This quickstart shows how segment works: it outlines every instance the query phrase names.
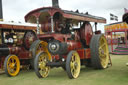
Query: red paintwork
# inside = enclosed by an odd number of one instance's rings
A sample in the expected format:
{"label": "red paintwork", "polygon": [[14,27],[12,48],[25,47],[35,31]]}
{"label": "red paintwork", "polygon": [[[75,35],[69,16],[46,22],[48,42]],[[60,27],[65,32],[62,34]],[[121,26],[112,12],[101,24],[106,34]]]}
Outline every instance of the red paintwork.
{"label": "red paintwork", "polygon": [[37,19],[41,14],[40,10],[47,10],[48,8],[48,14],[49,12],[50,16],[52,16],[57,12],[61,13],[62,15],[62,11],[60,9],[52,7],[41,7],[43,8],[39,8],[32,11],[28,13],[25,17],[25,21],[27,22],[27,21],[30,17],[31,16],[35,16]]}
{"label": "red paintwork", "polygon": [[32,57],[28,55],[30,55],[30,52],[23,47],[19,46],[20,47],[9,47],[9,50],[10,54],[14,54],[18,56],[20,60],[21,59],[30,59]]}
{"label": "red paintwork", "polygon": [[30,26],[20,25],[16,25],[12,23],[10,24],[5,24],[7,23],[3,24],[5,23],[0,23],[0,29],[15,29],[19,30],[17,29],[22,30],[36,30],[36,26],[34,27],[35,26]]}
{"label": "red paintwork", "polygon": [[78,49],[77,51],[80,57],[80,59],[90,59],[91,58],[90,49],[90,48],[86,49]]}
{"label": "red paintwork", "polygon": [[87,59],[91,58],[91,52],[90,48],[86,49],[85,50],[86,56],[85,54],[86,58]]}
{"label": "red paintwork", "polygon": [[71,37],[70,33],[69,35],[65,34],[55,33],[50,33],[48,34],[40,34],[39,33],[38,38],[42,40],[49,39],[53,38],[62,42],[64,42],[65,40],[65,42],[69,39],[67,38],[71,38]]}
{"label": "red paintwork", "polygon": [[16,47],[11,46],[7,47],[9,48],[9,53],[12,54],[18,54],[22,49],[20,47]]}
{"label": "red paintwork", "polygon": [[80,59],[85,59],[86,58],[85,54],[85,50],[83,49],[78,49],[77,51],[80,57]]}
{"label": "red paintwork", "polygon": [[[76,50],[78,53],[80,57],[80,59],[87,59],[91,58],[90,52],[90,48],[86,49],[78,49]],[[53,59],[55,58],[57,61],[59,59],[59,55],[54,55],[56,56],[52,56],[52,60]],[[67,54],[62,56],[65,58],[66,59],[67,58]]]}
{"label": "red paintwork", "polygon": [[72,51],[70,50],[75,50],[83,48],[82,47],[82,46],[81,42],[77,41],[79,42],[73,40],[69,40],[68,42],[67,40],[68,48],[68,52]]}
{"label": "red paintwork", "polygon": [[[25,20],[26,22],[29,21],[30,17],[33,16],[36,18],[38,17],[38,19],[41,14],[41,12],[45,12],[45,11],[49,13],[50,15],[51,16],[52,16],[56,13],[58,12],[62,14],[64,18],[75,19],[75,20],[88,21],[93,22],[106,23],[106,19],[102,20],[103,19],[96,19],[92,18],[85,16],[87,17],[83,16],[75,15],[68,13],[64,13],[64,11],[63,10],[59,8],[49,7],[41,7],[43,8],[39,8],[34,10],[30,12],[25,16]],[[37,17],[37,15],[38,15],[38,16]]]}
{"label": "red paintwork", "polygon": [[46,20],[48,21],[42,22],[41,26],[41,30],[44,32],[50,32],[51,30],[51,24],[50,20]]}
{"label": "red paintwork", "polygon": [[[82,45],[80,41],[71,40],[67,40],[71,38],[71,37],[70,33],[69,35],[65,34],[60,34],[54,33],[52,34],[46,34],[38,35],[39,39],[44,40],[53,38],[62,42],[66,42],[68,46],[68,52],[72,51],[70,50],[75,50],[83,48],[82,47]],[[81,59],[85,58],[84,57],[84,55],[80,56]],[[56,57],[58,56],[53,56]]]}
{"label": "red paintwork", "polygon": [[51,57],[53,58],[52,59],[60,60],[59,59],[59,55],[55,55]]}
{"label": "red paintwork", "polygon": [[21,53],[20,51],[18,55],[19,59],[31,59],[32,57],[31,55],[30,57],[30,52],[28,51],[21,51]]}
{"label": "red paintwork", "polygon": [[92,37],[93,33],[92,29],[91,24],[87,22],[85,25],[86,26],[84,26],[80,29],[80,33],[81,39],[85,41],[88,46],[90,43],[90,41]]}
{"label": "red paintwork", "polygon": [[0,60],[0,69],[4,70],[3,69],[4,61],[5,60],[5,56],[0,56],[1,57]]}
{"label": "red paintwork", "polygon": [[[67,39],[72,37],[70,36],[72,35],[62,34],[52,33],[50,34],[42,34],[38,35],[39,39],[44,40],[53,38],[60,41],[61,42],[66,42],[68,46],[68,52],[69,52],[73,50],[77,50],[79,53],[81,59],[85,59],[85,53],[84,55],[85,52],[82,48],[81,50],[82,46],[82,45],[80,41],[70,40]],[[58,58],[58,56],[52,56],[55,57],[57,60]],[[82,54],[81,55],[81,53],[82,53]],[[67,55],[67,54],[66,53],[66,55]]]}
{"label": "red paintwork", "polygon": [[[31,59],[33,57],[29,54],[31,53],[23,48],[25,47],[9,47],[10,51],[10,54],[14,54],[18,56],[19,59]],[[4,61],[6,57],[7,56],[0,56],[0,69],[3,69]]]}
{"label": "red paintwork", "polygon": [[[86,16],[81,13],[74,12],[63,10],[59,8],[49,7],[43,7],[34,10],[28,13],[25,17],[25,21],[28,22],[33,23],[37,23],[37,19],[41,25],[41,29],[44,34],[38,34],[38,37],[40,40],[48,42],[53,39],[58,40],[58,41],[67,43],[67,54],[60,55],[62,56],[66,59],[69,52],[73,50],[77,51],[80,56],[80,59],[86,59],[91,58],[90,54],[90,50],[89,46],[93,33],[91,25],[89,22],[95,22],[106,23],[106,19],[102,18],[103,19],[96,17],[88,17],[91,15],[87,14],[87,16]],[[74,33],[68,32],[70,28],[77,25],[78,26],[79,24],[80,22],[80,27],[77,29],[72,29],[72,30]],[[52,56],[53,60],[54,58],[58,60],[60,58],[59,55]],[[52,22],[54,23],[51,23]],[[45,33],[46,32],[48,33]],[[69,33],[71,34],[68,34]]]}

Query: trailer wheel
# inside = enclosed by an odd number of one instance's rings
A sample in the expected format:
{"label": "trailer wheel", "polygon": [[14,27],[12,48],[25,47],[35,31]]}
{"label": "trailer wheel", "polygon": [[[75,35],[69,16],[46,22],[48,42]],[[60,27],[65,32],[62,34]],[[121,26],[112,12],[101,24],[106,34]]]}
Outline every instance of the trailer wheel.
{"label": "trailer wheel", "polygon": [[40,78],[44,78],[48,76],[50,69],[50,67],[45,65],[48,63],[49,59],[49,57],[47,53],[45,52],[40,52],[35,58],[34,63],[34,67],[36,75]]}
{"label": "trailer wheel", "polygon": [[97,34],[99,35],[94,35],[91,40],[90,46],[91,52],[91,62],[93,67],[97,69],[102,69],[107,68],[109,60],[109,53],[108,48],[107,41],[104,35],[102,34]]}
{"label": "trailer wheel", "polygon": [[77,78],[79,76],[80,72],[80,68],[81,66],[79,54],[75,51],[70,51],[67,57],[66,64],[66,70],[69,77],[69,78],[73,79],[71,78]]}
{"label": "trailer wheel", "polygon": [[18,74],[20,70],[20,63],[19,58],[15,55],[8,55],[5,59],[4,64],[5,72],[8,76],[12,77],[13,76],[19,75]]}

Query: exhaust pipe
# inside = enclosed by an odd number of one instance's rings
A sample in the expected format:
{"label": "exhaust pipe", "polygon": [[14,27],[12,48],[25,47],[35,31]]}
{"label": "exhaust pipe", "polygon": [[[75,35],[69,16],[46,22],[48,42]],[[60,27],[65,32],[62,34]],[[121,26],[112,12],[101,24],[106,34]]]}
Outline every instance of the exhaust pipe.
{"label": "exhaust pipe", "polygon": [[57,0],[52,0],[52,7],[59,8],[59,1]]}
{"label": "exhaust pipe", "polygon": [[3,16],[2,5],[2,0],[0,0],[0,21],[3,21]]}

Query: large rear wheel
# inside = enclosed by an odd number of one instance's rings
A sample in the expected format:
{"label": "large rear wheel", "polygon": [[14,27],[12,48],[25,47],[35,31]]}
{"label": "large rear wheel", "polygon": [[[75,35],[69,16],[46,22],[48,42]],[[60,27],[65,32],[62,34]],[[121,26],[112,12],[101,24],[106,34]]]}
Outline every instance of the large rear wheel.
{"label": "large rear wheel", "polygon": [[93,67],[97,69],[102,69],[107,68],[109,60],[109,53],[107,41],[104,35],[102,34],[97,34],[99,35],[94,35],[91,40],[90,46],[91,52],[91,62]]}
{"label": "large rear wheel", "polygon": [[20,70],[20,63],[19,58],[15,55],[8,55],[5,59],[4,64],[5,72],[8,76],[12,77],[13,76],[19,75],[18,74]]}
{"label": "large rear wheel", "polygon": [[80,68],[81,66],[79,54],[75,51],[71,51],[68,55],[66,61],[66,70],[69,77],[69,78],[73,79],[71,78],[77,78],[79,76],[80,72]]}

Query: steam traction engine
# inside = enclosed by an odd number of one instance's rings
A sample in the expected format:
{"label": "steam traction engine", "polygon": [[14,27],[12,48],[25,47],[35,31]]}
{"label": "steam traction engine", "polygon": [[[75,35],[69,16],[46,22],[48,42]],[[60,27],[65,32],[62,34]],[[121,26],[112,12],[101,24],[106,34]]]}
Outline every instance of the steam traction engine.
{"label": "steam traction engine", "polygon": [[15,76],[19,73],[21,66],[25,65],[29,65],[32,60],[31,60],[32,58],[31,53],[29,51],[30,46],[33,41],[37,40],[37,37],[35,33],[36,27],[34,26],[21,24],[9,23],[4,22],[0,22],[0,35],[1,33],[0,38],[0,70],[4,71],[5,69],[5,73],[9,76]]}
{"label": "steam traction engine", "polygon": [[[40,78],[43,77],[43,78],[48,76],[51,67],[62,67],[67,73],[70,79],[71,78],[76,78],[79,76],[81,65],[84,65],[88,67],[92,67],[98,69],[103,69],[107,68],[109,60],[109,55],[107,42],[103,34],[102,35],[100,31],[96,31],[93,34],[92,27],[90,23],[90,22],[94,22],[96,26],[98,22],[99,23],[105,23],[107,19],[100,17],[94,16],[87,13],[84,14],[77,11],[76,12],[64,10],[61,9],[56,2],[58,2],[57,0],[53,0],[53,7],[45,7],[36,9],[28,13],[25,17],[26,22],[35,23],[37,23],[37,35],[39,40],[37,40],[31,45],[30,49],[33,54],[34,65],[33,65],[37,76]],[[40,30],[44,32],[44,34],[40,34]],[[39,24],[41,24],[41,29],[39,29]]]}

